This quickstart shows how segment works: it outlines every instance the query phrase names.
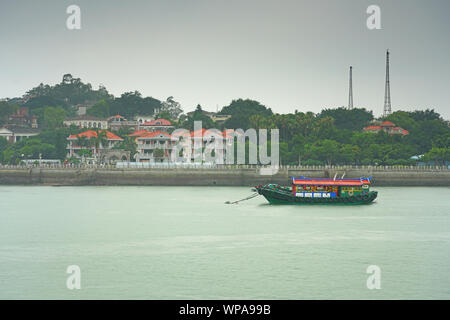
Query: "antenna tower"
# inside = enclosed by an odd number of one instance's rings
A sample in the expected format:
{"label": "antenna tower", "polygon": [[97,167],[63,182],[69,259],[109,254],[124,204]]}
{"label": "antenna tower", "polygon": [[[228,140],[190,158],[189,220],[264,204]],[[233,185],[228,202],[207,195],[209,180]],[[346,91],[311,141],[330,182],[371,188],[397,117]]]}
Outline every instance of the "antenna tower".
{"label": "antenna tower", "polygon": [[392,110],[391,109],[391,105],[390,88],[389,69],[389,50],[387,50],[386,55],[386,75],[385,90],[384,107],[383,116],[387,116],[391,114]]}
{"label": "antenna tower", "polygon": [[352,66],[350,66],[349,77],[349,94],[348,109],[353,109],[353,96],[352,79]]}

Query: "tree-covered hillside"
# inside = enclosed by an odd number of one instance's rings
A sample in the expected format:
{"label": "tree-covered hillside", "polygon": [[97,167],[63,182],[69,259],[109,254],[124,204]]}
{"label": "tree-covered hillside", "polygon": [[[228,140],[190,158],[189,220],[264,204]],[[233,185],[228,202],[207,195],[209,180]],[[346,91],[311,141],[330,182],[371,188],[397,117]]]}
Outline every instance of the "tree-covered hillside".
{"label": "tree-covered hillside", "polygon": [[[190,116],[182,115],[182,107],[172,96],[163,101],[150,97],[144,97],[137,91],[124,93],[119,97],[113,97],[103,86],[96,89],[67,73],[60,83],[53,86],[41,84],[27,92],[25,101],[17,102],[21,99],[0,102],[0,125],[5,125],[10,117],[21,107],[28,107],[30,114],[37,116],[39,125],[43,132],[34,138],[11,145],[0,139],[0,162],[5,163],[17,163],[23,156],[37,157],[40,153],[42,157],[64,159],[66,152],[66,139],[69,134],[78,133],[78,128],[62,128],[63,119],[76,115],[74,106],[79,104],[86,105],[88,114],[102,118],[118,114],[130,119],[137,115],[152,115],[166,118],[174,122],[176,126],[192,130],[194,121],[202,121],[203,128],[234,129],[279,129],[280,137],[280,155],[282,164],[357,164],[406,165],[418,163],[410,157],[423,155],[422,160],[443,164],[449,161],[450,131],[448,123],[438,113],[431,109],[410,112],[404,111],[397,111],[382,119],[374,119],[373,112],[362,108],[355,108],[351,110],[344,108],[327,108],[316,114],[306,110],[302,110],[287,114],[275,114],[271,108],[251,99],[234,99],[218,113],[231,116],[226,121],[216,123],[198,106]],[[377,125],[376,121],[390,121],[409,132],[407,135],[363,132],[363,128],[369,125]],[[127,138],[127,130],[118,132],[121,137]],[[131,143],[127,148],[132,149]]]}

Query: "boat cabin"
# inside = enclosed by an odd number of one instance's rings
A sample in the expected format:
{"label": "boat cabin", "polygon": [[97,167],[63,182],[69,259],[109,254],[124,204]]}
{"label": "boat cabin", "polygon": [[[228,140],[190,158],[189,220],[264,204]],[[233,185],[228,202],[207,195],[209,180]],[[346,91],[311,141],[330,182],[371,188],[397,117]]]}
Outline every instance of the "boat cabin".
{"label": "boat cabin", "polygon": [[345,197],[369,194],[368,193],[372,177],[355,179],[322,179],[318,178],[292,177],[292,195],[299,197],[324,198]]}

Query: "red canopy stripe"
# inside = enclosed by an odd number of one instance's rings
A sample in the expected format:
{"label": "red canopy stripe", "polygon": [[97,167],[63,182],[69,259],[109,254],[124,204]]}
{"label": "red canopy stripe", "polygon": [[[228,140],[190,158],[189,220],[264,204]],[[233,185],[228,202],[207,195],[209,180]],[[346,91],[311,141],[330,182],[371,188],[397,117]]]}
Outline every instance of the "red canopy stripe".
{"label": "red canopy stripe", "polygon": [[293,178],[293,184],[296,185],[312,185],[333,186],[360,186],[366,184],[370,184],[370,180],[368,179],[336,180],[328,179],[330,180],[324,179],[316,179],[318,180],[310,179],[299,179]]}

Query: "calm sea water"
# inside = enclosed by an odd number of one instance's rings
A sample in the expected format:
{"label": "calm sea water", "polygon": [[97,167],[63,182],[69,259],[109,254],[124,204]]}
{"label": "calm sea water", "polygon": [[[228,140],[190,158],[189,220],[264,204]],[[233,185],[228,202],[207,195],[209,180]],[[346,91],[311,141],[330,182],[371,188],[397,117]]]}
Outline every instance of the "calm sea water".
{"label": "calm sea water", "polygon": [[[373,205],[348,207],[318,206],[272,206],[260,196],[236,205],[223,204],[228,200],[237,200],[251,194],[250,188],[212,187],[46,187],[0,186],[0,299],[30,298],[99,299],[121,298],[126,299],[329,299],[337,298],[348,299],[450,298],[450,215],[449,188],[377,188],[379,197]],[[68,290],[66,285],[68,265],[78,265],[81,269],[81,290]],[[368,265],[378,265],[381,269],[381,290],[369,290],[366,286]]]}

